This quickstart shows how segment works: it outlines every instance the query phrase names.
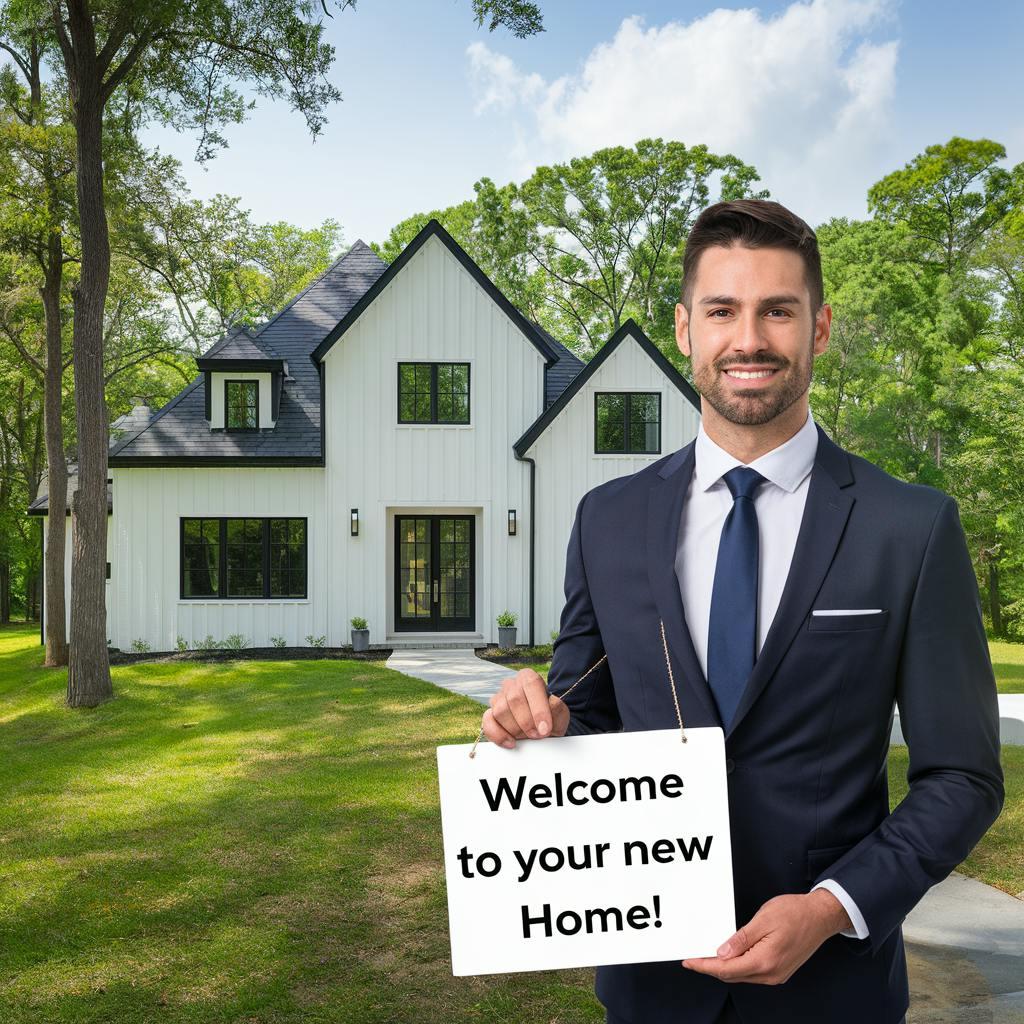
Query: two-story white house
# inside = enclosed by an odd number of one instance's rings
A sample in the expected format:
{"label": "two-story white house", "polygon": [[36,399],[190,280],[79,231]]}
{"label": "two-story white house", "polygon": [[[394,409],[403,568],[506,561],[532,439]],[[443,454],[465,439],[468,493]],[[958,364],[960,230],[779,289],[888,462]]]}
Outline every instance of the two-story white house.
{"label": "two-story white house", "polygon": [[[235,329],[199,359],[197,379],[151,417],[137,416],[110,454],[111,508],[109,537],[108,628],[112,646],[126,650],[137,639],[157,650],[173,649],[179,636],[189,643],[241,633],[254,646],[270,646],[272,636],[303,647],[307,636],[326,636],[328,647],[348,644],[351,617],[367,618],[371,645],[404,646],[447,640],[479,645],[497,641],[496,616],[506,608],[518,614],[519,643],[547,643],[561,616],[566,547],[577,503],[586,491],[603,481],[634,472],[692,440],[699,425],[699,399],[692,387],[631,320],[586,364],[515,308],[436,220],[430,222],[389,266],[360,240],[256,333]],[[31,510],[45,515],[45,496]]]}

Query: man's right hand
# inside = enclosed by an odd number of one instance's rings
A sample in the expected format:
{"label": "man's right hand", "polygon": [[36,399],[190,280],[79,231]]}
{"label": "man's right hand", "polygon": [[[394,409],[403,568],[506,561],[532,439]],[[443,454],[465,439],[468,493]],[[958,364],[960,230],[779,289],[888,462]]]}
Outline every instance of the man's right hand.
{"label": "man's right hand", "polygon": [[482,725],[484,735],[492,742],[510,749],[514,748],[516,739],[540,739],[552,736],[564,736],[569,725],[569,709],[558,697],[547,694],[546,682],[534,669],[523,668],[514,676],[505,678],[499,691],[490,698],[490,708],[483,714]]}

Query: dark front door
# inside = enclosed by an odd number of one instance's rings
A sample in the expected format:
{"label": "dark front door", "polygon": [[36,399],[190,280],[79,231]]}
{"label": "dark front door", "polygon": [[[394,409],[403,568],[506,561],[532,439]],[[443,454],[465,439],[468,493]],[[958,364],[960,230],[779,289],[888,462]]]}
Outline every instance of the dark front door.
{"label": "dark front door", "polygon": [[475,627],[475,560],[474,517],[470,515],[397,515],[395,519],[395,631],[473,631]]}

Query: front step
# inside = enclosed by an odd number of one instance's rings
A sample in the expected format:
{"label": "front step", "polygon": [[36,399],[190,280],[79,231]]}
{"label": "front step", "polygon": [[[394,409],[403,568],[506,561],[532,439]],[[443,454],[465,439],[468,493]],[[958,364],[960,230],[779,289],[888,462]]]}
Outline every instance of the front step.
{"label": "front step", "polygon": [[488,643],[481,634],[465,634],[456,636],[434,633],[404,633],[387,636],[385,644],[370,645],[370,647],[390,648],[395,650],[412,649],[452,649],[471,650],[487,647]]}

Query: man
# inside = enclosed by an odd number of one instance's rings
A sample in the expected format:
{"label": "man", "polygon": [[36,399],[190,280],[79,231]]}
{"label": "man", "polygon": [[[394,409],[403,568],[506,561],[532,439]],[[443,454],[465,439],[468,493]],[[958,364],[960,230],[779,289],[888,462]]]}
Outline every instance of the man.
{"label": "man", "polygon": [[[568,546],[564,606],[547,685],[529,669],[505,680],[483,717],[483,732],[495,743],[581,733],[669,728],[677,722],[661,635],[663,625],[684,725],[724,728],[737,920],[744,924],[711,958],[598,967],[595,987],[612,1023],[898,1024],[910,1002],[901,921],[927,890],[960,863],[999,814],[1003,799],[996,691],[973,570],[954,500],[933,488],[902,482],[834,444],[809,415],[808,394],[814,357],[826,349],[831,325],[815,235],[805,222],[775,202],[745,200],[712,205],[699,216],[688,238],[675,334],[702,398],[702,423],[696,440],[637,473],[592,488],[579,503]],[[909,794],[890,814],[885,765],[895,704],[909,747]],[[563,700],[558,697],[604,654],[608,658]]]}

